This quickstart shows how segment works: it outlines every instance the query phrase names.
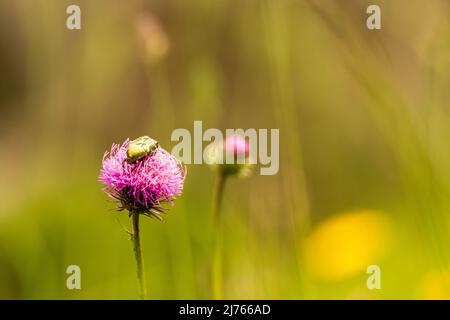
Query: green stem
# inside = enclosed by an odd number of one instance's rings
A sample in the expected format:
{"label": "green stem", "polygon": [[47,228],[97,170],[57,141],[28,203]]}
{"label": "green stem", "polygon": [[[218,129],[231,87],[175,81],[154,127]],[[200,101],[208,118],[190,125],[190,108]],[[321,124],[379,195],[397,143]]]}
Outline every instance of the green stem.
{"label": "green stem", "polygon": [[223,299],[223,290],[222,267],[222,255],[223,225],[221,217],[221,208],[226,178],[226,175],[220,173],[216,182],[213,205],[214,233],[214,252],[212,268],[212,287],[213,295],[214,299]]}
{"label": "green stem", "polygon": [[133,248],[137,265],[137,275],[139,286],[139,296],[142,300],[146,299],[147,291],[146,293],[145,279],[145,275],[141,247],[140,242],[139,219],[139,213],[133,212],[132,213],[133,232],[132,236],[133,244]]}
{"label": "green stem", "polygon": [[213,209],[213,217],[216,230],[221,223],[221,208],[224,191],[225,183],[226,179],[226,175],[222,173],[219,173],[216,183],[214,196]]}

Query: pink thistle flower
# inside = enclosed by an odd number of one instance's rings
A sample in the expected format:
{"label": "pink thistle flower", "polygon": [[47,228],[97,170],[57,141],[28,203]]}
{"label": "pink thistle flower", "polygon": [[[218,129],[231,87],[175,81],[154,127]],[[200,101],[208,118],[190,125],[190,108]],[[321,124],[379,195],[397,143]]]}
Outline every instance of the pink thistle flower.
{"label": "pink thistle flower", "polygon": [[[223,156],[221,162],[216,162],[218,168],[220,173],[225,176],[231,176],[246,177],[251,174],[252,168],[249,152],[249,142],[243,136],[236,134],[229,136],[221,143],[219,143],[219,148],[223,149]],[[231,157],[233,163],[227,163],[227,159],[228,153]]]}
{"label": "pink thistle flower", "polygon": [[135,161],[130,163],[129,156],[127,153],[131,142],[128,138],[122,145],[113,144],[110,151],[105,152],[99,177],[99,181],[105,185],[103,189],[108,195],[119,203],[119,210],[127,209],[130,213],[134,212],[161,219],[160,213],[164,211],[162,204],[167,202],[173,206],[173,201],[176,197],[181,195],[186,174],[185,168],[175,157],[158,145],[148,154]]}
{"label": "pink thistle flower", "polygon": [[224,146],[225,151],[229,151],[236,155],[236,156],[239,155],[244,154],[242,155],[248,156],[249,152],[249,145],[245,138],[239,135],[234,134],[236,135],[228,136],[225,141]]}

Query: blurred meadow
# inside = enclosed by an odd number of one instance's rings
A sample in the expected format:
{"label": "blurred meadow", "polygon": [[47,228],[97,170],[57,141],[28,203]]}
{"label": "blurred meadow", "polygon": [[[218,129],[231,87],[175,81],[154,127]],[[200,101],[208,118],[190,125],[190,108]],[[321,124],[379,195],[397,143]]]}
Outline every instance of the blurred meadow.
{"label": "blurred meadow", "polygon": [[[446,0],[345,1],[333,0],[189,0],[152,1],[62,0],[0,0],[0,248],[0,299],[134,299],[138,297],[132,246],[118,221],[129,227],[128,215],[115,211],[97,180],[104,151],[128,138],[150,135],[169,151],[176,143],[169,139],[174,128],[193,129],[193,120],[202,120],[205,128],[280,128],[280,169],[277,175],[229,179],[223,201],[224,226],[223,297],[229,299],[450,299],[450,2]],[[183,194],[162,223],[154,219],[141,219],[142,237],[149,299],[213,299],[210,286],[212,250],[211,205],[215,173],[206,165],[189,165]],[[66,7],[72,3],[81,6],[82,30],[66,30]],[[367,5],[379,4],[382,11],[382,30],[369,31],[366,27]],[[75,264],[81,267],[81,290],[66,289],[66,267]],[[369,290],[366,286],[368,265],[381,267],[381,290]]]}

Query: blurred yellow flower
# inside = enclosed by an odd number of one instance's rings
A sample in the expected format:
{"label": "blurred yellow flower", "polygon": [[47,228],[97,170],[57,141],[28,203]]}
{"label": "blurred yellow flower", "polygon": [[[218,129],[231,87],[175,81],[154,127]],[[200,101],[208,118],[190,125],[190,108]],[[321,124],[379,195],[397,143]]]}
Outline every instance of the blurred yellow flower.
{"label": "blurred yellow flower", "polygon": [[384,213],[370,210],[363,210],[343,213],[329,219],[318,226],[312,233],[306,241],[305,255],[306,261],[312,275],[324,280],[337,280],[354,275],[361,272],[366,272],[366,268],[370,265],[378,263],[380,258],[384,256],[390,244],[392,237],[392,224],[390,220]]}
{"label": "blurred yellow flower", "polygon": [[419,284],[417,292],[417,299],[434,300],[450,300],[450,273],[443,271],[434,270],[428,273]]}

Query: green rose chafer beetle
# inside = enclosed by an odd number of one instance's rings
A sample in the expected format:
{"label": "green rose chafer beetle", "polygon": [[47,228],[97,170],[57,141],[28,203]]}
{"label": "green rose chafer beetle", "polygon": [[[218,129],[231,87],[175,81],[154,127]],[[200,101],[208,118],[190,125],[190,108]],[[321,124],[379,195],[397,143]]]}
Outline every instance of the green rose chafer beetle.
{"label": "green rose chafer beetle", "polygon": [[159,147],[159,143],[155,140],[147,136],[143,136],[129,142],[127,152],[127,163],[133,163],[149,155]]}

